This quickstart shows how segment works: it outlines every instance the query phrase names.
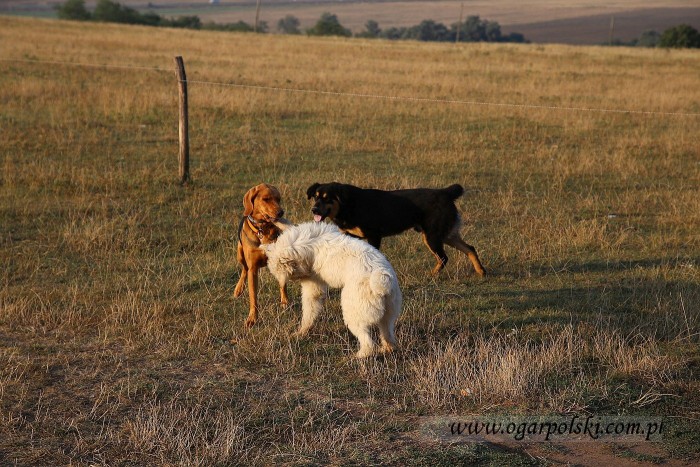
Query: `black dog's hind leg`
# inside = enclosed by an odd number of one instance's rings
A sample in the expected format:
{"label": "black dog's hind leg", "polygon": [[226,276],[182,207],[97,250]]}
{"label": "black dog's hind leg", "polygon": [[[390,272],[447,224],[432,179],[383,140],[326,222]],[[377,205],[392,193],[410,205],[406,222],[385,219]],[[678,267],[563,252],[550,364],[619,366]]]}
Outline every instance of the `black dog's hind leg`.
{"label": "black dog's hind leg", "polygon": [[457,249],[468,256],[477,274],[483,277],[486,273],[480,261],[475,248],[462,240],[459,236],[458,232],[453,232],[445,241],[445,243]]}
{"label": "black dog's hind leg", "polygon": [[437,262],[436,266],[433,268],[432,273],[435,274],[439,273],[445,266],[448,262],[448,258],[444,250],[443,241],[441,238],[435,237],[428,237],[424,231],[423,236],[423,240],[426,245],[436,258]]}

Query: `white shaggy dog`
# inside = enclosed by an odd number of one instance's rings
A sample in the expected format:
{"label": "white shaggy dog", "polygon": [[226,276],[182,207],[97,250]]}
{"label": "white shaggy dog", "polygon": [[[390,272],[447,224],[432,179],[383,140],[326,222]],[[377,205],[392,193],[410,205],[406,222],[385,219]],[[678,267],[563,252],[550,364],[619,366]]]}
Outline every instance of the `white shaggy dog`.
{"label": "white shaggy dog", "polygon": [[395,346],[395,324],[401,309],[402,299],[396,274],[388,260],[375,248],[363,241],[344,234],[335,225],[309,222],[294,226],[278,225],[283,231],[275,243],[262,245],[267,257],[267,267],[282,286],[289,280],[300,280],[302,288],[302,317],[300,327],[295,334],[300,337],[307,333],[322,310],[328,287],[341,288],[341,304],[344,322],[361,345],[356,355],[360,358],[372,355],[375,351],[375,344],[370,334],[370,327],[376,325],[379,329],[383,352],[392,351]]}

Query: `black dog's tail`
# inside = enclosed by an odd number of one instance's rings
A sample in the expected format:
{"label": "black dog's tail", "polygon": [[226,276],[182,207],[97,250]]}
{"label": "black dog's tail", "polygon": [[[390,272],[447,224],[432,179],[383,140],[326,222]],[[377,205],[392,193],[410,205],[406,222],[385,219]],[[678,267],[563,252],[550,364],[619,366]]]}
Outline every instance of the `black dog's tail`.
{"label": "black dog's tail", "polygon": [[454,184],[442,190],[442,191],[446,193],[453,201],[463,195],[464,191],[463,187],[459,184]]}

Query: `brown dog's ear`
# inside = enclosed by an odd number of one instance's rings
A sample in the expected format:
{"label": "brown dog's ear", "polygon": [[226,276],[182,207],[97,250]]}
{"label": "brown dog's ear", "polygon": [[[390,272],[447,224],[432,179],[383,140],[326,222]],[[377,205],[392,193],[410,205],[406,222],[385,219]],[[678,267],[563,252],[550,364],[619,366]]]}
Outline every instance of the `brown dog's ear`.
{"label": "brown dog's ear", "polygon": [[279,200],[281,201],[281,193],[278,188],[272,185],[267,184],[263,183],[261,185],[267,188],[270,192],[272,194]]}
{"label": "brown dog's ear", "polygon": [[307,199],[310,199],[314,197],[317,190],[320,186],[320,184],[318,183],[314,183],[314,184],[310,186],[307,190],[306,195],[307,193]]}
{"label": "brown dog's ear", "polygon": [[253,211],[253,207],[254,199],[262,187],[262,184],[260,184],[248,190],[244,196],[243,200],[244,212],[244,216],[251,215]]}

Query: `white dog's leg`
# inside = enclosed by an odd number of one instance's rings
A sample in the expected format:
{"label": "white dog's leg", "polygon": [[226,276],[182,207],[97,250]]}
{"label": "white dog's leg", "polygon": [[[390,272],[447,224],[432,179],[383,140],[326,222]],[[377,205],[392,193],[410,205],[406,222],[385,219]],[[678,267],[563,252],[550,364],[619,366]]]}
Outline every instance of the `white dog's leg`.
{"label": "white dog's leg", "polygon": [[394,333],[395,322],[388,312],[382,319],[379,324],[380,337],[382,346],[382,352],[391,352],[395,349],[396,345],[395,332]]}
{"label": "white dog's leg", "polygon": [[363,292],[367,290],[360,286],[355,287],[351,286],[346,286],[341,293],[341,305],[344,321],[351,332],[358,340],[360,348],[356,355],[357,358],[363,358],[368,357],[374,354],[376,345],[370,334],[370,329],[372,325],[377,324],[382,314],[382,310],[376,306],[381,304],[373,304]]}
{"label": "white dog's leg", "polygon": [[360,346],[359,350],[356,354],[356,358],[364,358],[372,356],[375,352],[375,344],[370,333],[370,327],[368,324],[355,322],[347,322],[348,328],[354,336],[358,339]]}
{"label": "white dog's leg", "polygon": [[302,294],[302,317],[300,327],[293,335],[300,337],[306,335],[314,323],[316,319],[322,310],[328,288],[325,284],[312,280],[305,280],[301,282]]}
{"label": "white dog's leg", "polygon": [[391,352],[396,348],[395,328],[395,324],[401,311],[402,299],[399,293],[394,292],[392,295],[385,297],[385,312],[379,324],[380,337],[381,339],[383,352]]}

